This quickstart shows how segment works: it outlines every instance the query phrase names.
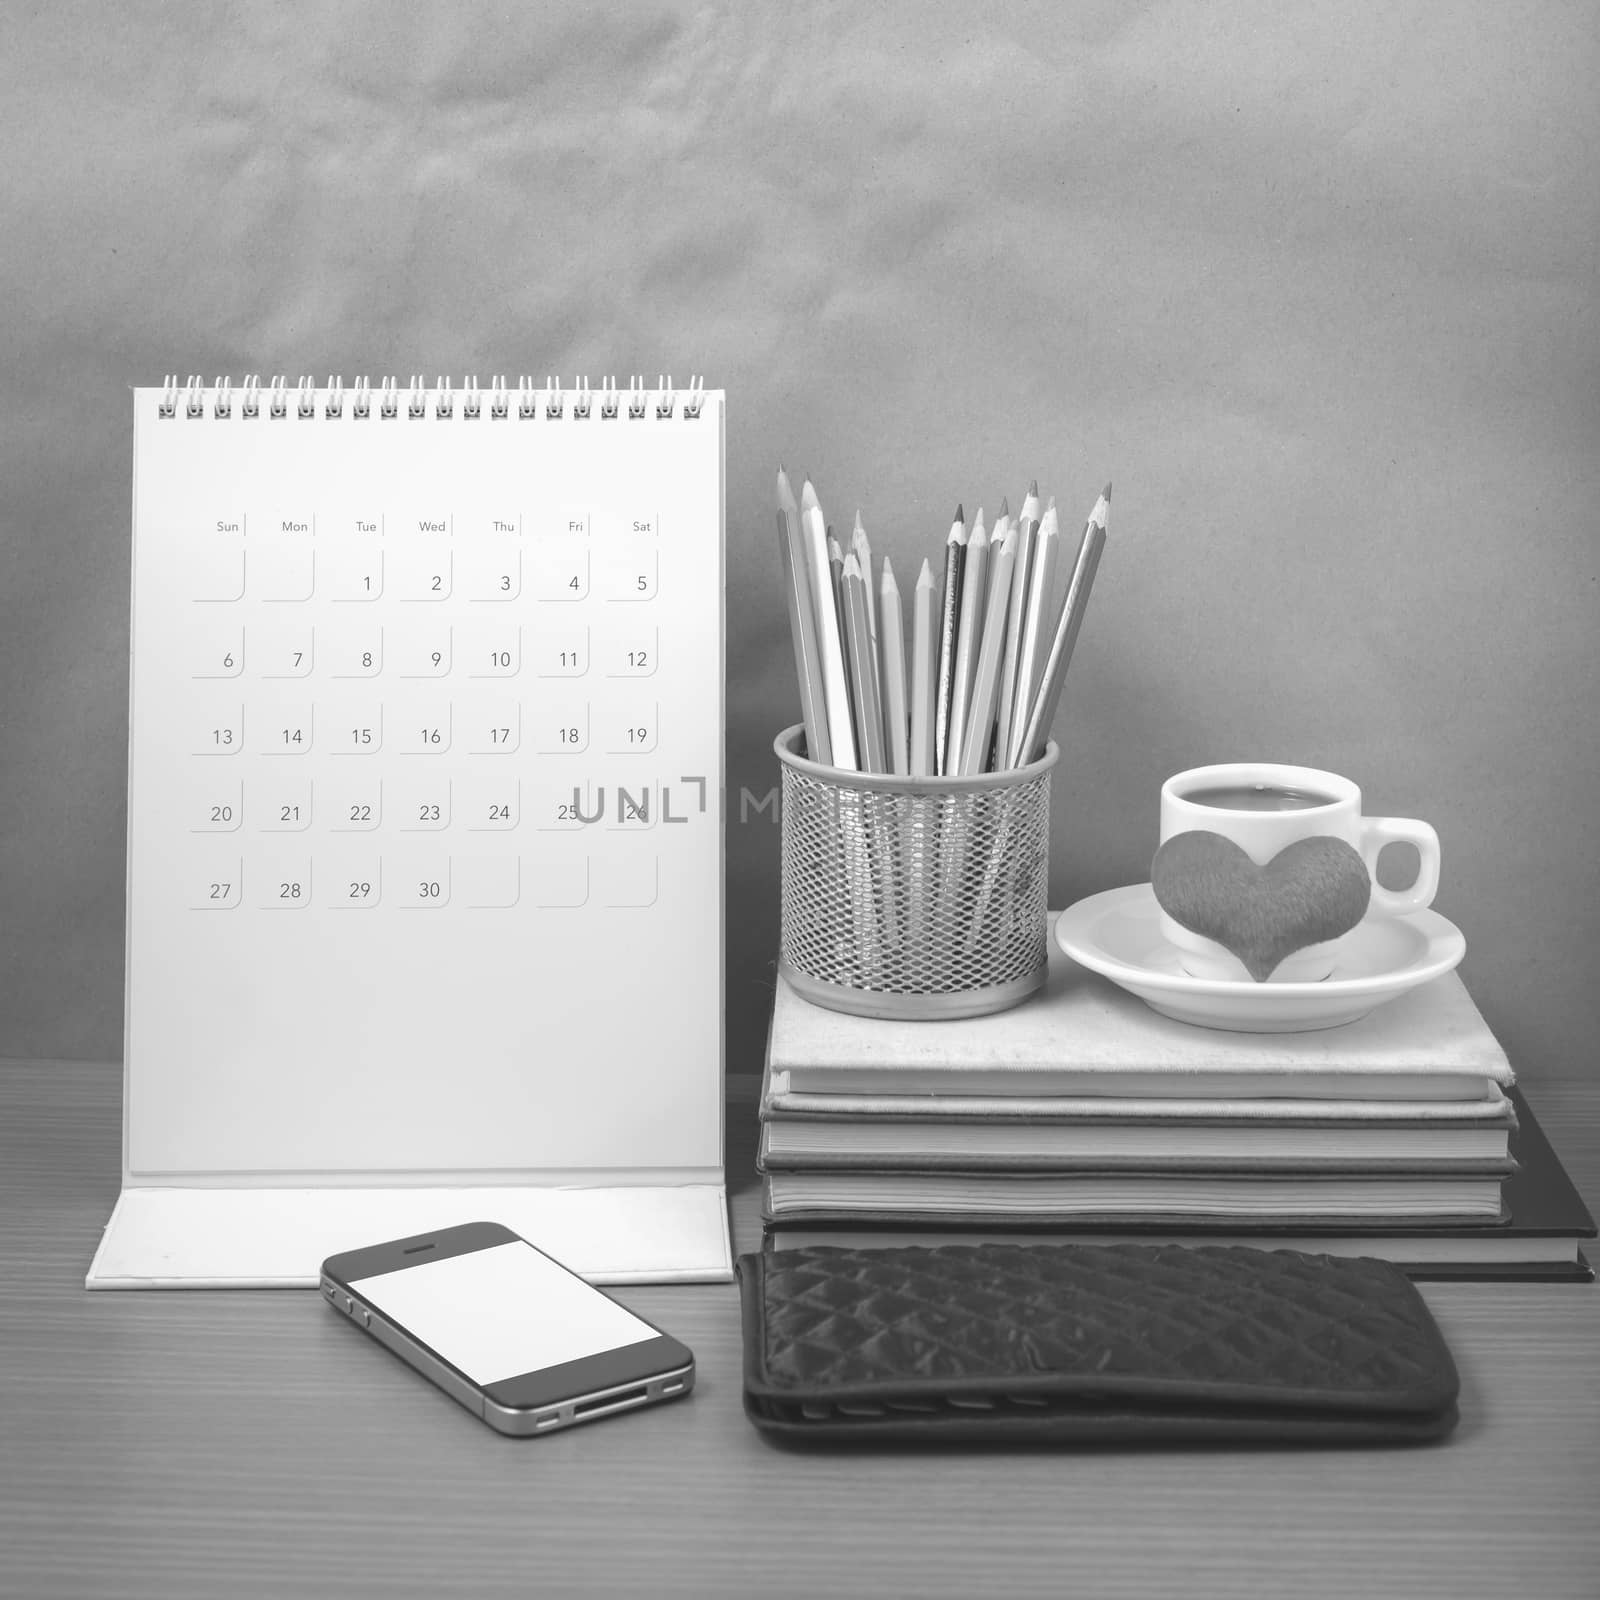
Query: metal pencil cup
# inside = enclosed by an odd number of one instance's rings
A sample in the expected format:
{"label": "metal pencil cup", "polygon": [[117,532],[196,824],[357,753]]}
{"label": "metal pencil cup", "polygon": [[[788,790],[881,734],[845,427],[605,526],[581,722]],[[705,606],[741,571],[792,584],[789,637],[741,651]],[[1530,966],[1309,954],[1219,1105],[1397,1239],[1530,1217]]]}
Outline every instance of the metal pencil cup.
{"label": "metal pencil cup", "polygon": [[1021,769],[963,777],[911,778],[840,770],[802,757],[804,729],[796,724],[774,742],[782,767],[781,973],[802,997],[830,1009],[880,1018],[934,1020],[984,1015],[1014,1006],[1043,985],[1046,972],[1050,776],[1058,751],[1052,742],[1041,759]]}

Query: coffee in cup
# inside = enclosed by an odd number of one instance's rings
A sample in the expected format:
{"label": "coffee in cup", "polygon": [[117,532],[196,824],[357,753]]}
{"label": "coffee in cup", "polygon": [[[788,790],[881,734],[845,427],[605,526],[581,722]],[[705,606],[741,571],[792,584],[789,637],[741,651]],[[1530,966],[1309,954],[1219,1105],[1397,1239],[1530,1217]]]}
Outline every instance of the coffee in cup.
{"label": "coffee in cup", "polygon": [[1191,803],[1223,810],[1268,811],[1291,811],[1313,809],[1334,803],[1336,797],[1325,793],[1263,783],[1227,784],[1198,788],[1185,793],[1184,798]]}
{"label": "coffee in cup", "polygon": [[[1169,778],[1161,788],[1160,843],[1186,832],[1207,832],[1229,840],[1258,868],[1265,868],[1282,850],[1298,841],[1323,836],[1343,841],[1359,854],[1371,883],[1366,917],[1405,915],[1430,905],[1439,883],[1440,849],[1435,829],[1419,820],[1362,816],[1360,788],[1343,776],[1315,769],[1268,763],[1229,763],[1191,769]],[[1179,924],[1163,909],[1159,917],[1161,932],[1179,950],[1182,970],[1196,977],[1250,982],[1251,976],[1240,957],[1223,944]],[[1359,933],[1352,931],[1299,948],[1279,961],[1266,980],[1272,982],[1316,982],[1337,973],[1341,953]],[[1376,883],[1378,852],[1390,842],[1410,843],[1421,857],[1417,878],[1409,888],[1394,891]]]}

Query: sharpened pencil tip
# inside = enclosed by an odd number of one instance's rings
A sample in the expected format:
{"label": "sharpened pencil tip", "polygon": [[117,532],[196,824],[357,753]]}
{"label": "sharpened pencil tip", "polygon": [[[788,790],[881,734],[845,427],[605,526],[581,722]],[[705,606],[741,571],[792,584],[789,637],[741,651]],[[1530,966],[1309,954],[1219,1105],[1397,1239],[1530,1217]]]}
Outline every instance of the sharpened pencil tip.
{"label": "sharpened pencil tip", "polygon": [[1038,493],[1037,479],[1031,481],[1028,492],[1030,496],[1037,497]]}
{"label": "sharpened pencil tip", "polygon": [[865,531],[860,511],[858,507],[855,512],[853,530],[853,534],[857,534],[865,536]]}
{"label": "sharpened pencil tip", "polygon": [[962,524],[965,520],[963,507],[959,502],[954,515],[954,521]]}
{"label": "sharpened pencil tip", "polygon": [[1000,509],[1000,517],[1010,516],[1009,509],[1008,499],[1003,497]]}
{"label": "sharpened pencil tip", "polygon": [[854,578],[859,581],[862,576],[860,564],[855,554],[852,552],[844,556],[842,571],[842,576],[846,578]]}
{"label": "sharpened pencil tip", "polygon": [[1102,492],[1103,497],[1109,504],[1112,494],[1112,484],[1108,481]]}
{"label": "sharpened pencil tip", "polygon": [[931,588],[935,586],[936,582],[929,560],[924,558],[916,584],[917,588],[927,587]]}
{"label": "sharpened pencil tip", "polygon": [[810,480],[806,479],[803,485],[801,500],[802,508],[808,510],[819,505],[817,496]]}

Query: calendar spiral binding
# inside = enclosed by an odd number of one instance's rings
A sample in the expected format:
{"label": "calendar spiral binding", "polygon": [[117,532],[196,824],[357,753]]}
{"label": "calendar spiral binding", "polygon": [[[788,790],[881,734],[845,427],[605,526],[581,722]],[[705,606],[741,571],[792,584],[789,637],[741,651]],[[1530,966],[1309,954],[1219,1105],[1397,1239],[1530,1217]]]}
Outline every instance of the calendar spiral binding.
{"label": "calendar spiral binding", "polygon": [[433,418],[452,420],[458,407],[464,420],[536,419],[590,418],[640,420],[652,412],[659,419],[698,419],[704,403],[704,380],[698,374],[682,390],[664,373],[651,390],[642,375],[632,376],[625,398],[614,374],[603,377],[597,390],[586,375],[576,377],[572,389],[564,389],[558,376],[547,375],[542,388],[523,375],[513,390],[504,376],[495,375],[486,390],[475,375],[464,378],[458,390],[444,374],[429,386],[421,375],[413,375],[404,390],[394,376],[383,377],[375,388],[367,376],[354,379],[347,390],[343,377],[331,376],[320,390],[309,376],[300,377],[292,389],[286,376],[273,376],[265,386],[257,375],[246,376],[236,390],[230,376],[219,376],[208,386],[198,374],[181,381],[176,373],[165,378],[157,411],[162,418],[202,419],[209,413],[216,420],[231,419],[236,409],[242,418],[285,419],[292,409],[301,421],[321,418],[338,421],[348,409],[352,419],[394,420],[403,410],[409,419]]}

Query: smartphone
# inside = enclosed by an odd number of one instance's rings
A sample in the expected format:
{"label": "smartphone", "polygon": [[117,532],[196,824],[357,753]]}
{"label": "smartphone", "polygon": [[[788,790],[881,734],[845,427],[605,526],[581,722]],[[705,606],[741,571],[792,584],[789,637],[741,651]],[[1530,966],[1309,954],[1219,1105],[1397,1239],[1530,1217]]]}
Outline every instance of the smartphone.
{"label": "smartphone", "polygon": [[476,1222],[330,1256],[322,1265],[321,1290],[326,1301],[497,1431],[518,1436],[546,1433],[689,1394],[695,1380],[694,1357],[687,1347],[619,1304],[500,1223]]}

